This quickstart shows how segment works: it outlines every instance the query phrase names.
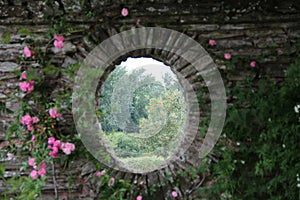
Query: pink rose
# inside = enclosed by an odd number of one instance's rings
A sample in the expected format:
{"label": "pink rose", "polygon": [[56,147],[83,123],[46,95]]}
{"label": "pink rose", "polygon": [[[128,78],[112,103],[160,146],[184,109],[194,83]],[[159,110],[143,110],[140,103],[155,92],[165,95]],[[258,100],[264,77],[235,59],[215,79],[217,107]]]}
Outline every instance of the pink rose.
{"label": "pink rose", "polygon": [[[56,158],[57,157],[59,153],[59,149],[61,144],[61,141],[59,140],[57,140],[53,137],[49,137],[48,140],[48,149],[52,149],[52,150],[49,154],[52,158]],[[51,146],[52,145],[54,146]]]}
{"label": "pink rose", "polygon": [[[59,153],[58,150],[57,151],[53,151],[48,154],[53,158],[56,158],[57,157]],[[54,148],[55,148],[55,147],[54,146]],[[56,149],[57,149],[57,148],[56,147]]]}
{"label": "pink rose", "polygon": [[49,137],[48,140],[48,144],[54,144],[54,143],[56,139],[53,137]]}
{"label": "pink rose", "polygon": [[115,178],[112,177],[109,181],[108,186],[111,187],[115,182]]}
{"label": "pink rose", "polygon": [[27,75],[24,71],[21,75],[22,80],[23,79],[27,79]]}
{"label": "pink rose", "polygon": [[59,147],[55,146],[54,147],[53,145],[52,150],[54,153],[59,153]]}
{"label": "pink rose", "polygon": [[53,118],[60,118],[62,115],[58,113],[58,110],[56,109],[51,109],[50,108],[49,113],[52,119]]}
{"label": "pink rose", "polygon": [[121,11],[122,16],[126,17],[129,13],[129,12],[127,8],[123,8]]}
{"label": "pink rose", "polygon": [[32,56],[32,52],[30,50],[26,45],[24,48],[24,53],[26,57],[31,57]]}
{"label": "pink rose", "polygon": [[63,48],[64,44],[64,42],[62,41],[56,40],[55,39],[54,44],[55,47],[60,49]]}
{"label": "pink rose", "polygon": [[67,142],[66,143],[62,143],[60,147],[65,154],[69,155],[71,152],[72,151],[76,150],[75,149],[75,145],[71,143]]}
{"label": "pink rose", "polygon": [[35,129],[33,128],[32,124],[28,124],[30,125],[27,125],[27,130],[32,131]]}
{"label": "pink rose", "polygon": [[46,162],[45,164],[44,159],[41,164],[40,168],[44,168],[45,170],[46,166]]}
{"label": "pink rose", "polygon": [[256,67],[256,63],[257,62],[253,61],[251,63],[250,61],[250,65],[252,68]]}
{"label": "pink rose", "polygon": [[30,115],[28,114],[26,114],[26,115],[22,117],[20,121],[22,123],[20,124],[27,125],[34,123],[33,122],[33,121]]}
{"label": "pink rose", "polygon": [[107,172],[104,170],[100,171],[102,172],[98,171],[96,174],[96,176],[99,177],[105,174]]}
{"label": "pink rose", "polygon": [[31,79],[28,83],[28,87],[27,92],[29,93],[34,90],[34,81],[32,80]]}
{"label": "pink rose", "polygon": [[97,177],[100,177],[102,175],[100,171],[99,170],[96,174]]}
{"label": "pink rose", "polygon": [[24,92],[28,92],[28,93],[32,91],[34,86],[32,85],[32,81],[31,83],[24,81],[19,83],[20,89]]}
{"label": "pink rose", "polygon": [[216,45],[216,41],[212,39],[209,40],[209,45],[214,46]]}
{"label": "pink rose", "polygon": [[55,47],[60,49],[63,48],[64,44],[64,37],[60,35],[56,34],[54,36],[55,39],[54,44]]}
{"label": "pink rose", "polygon": [[171,191],[173,192],[171,193],[173,197],[177,197],[178,195],[179,194],[175,191]]}
{"label": "pink rose", "polygon": [[27,125],[27,129],[30,131],[34,130],[33,129],[33,124],[39,122],[39,118],[37,117],[32,117],[28,114],[26,114],[26,115],[22,117],[20,121],[22,123],[20,124]]}
{"label": "pink rose", "polygon": [[54,144],[53,142],[53,147],[57,147],[55,148],[59,149],[61,145],[61,141],[59,140],[55,140]]}
{"label": "pink rose", "polygon": [[60,35],[56,34],[54,36],[55,40],[64,42],[64,37]]}
{"label": "pink rose", "polygon": [[31,141],[34,142],[34,141],[36,137],[36,135],[32,135]]}
{"label": "pink rose", "polygon": [[33,91],[34,87],[34,81],[32,80],[27,82],[25,81],[19,83],[20,88],[23,92],[27,92],[29,93]]}
{"label": "pink rose", "polygon": [[36,162],[35,164],[34,158],[30,158],[28,161],[29,166],[33,166],[32,167],[36,165]]}
{"label": "pink rose", "polygon": [[39,169],[38,174],[42,177],[46,175],[46,169],[44,168],[40,168],[40,171]]}
{"label": "pink rose", "polygon": [[226,54],[225,52],[224,57],[226,60],[230,60],[232,58],[231,54],[227,53]]}
{"label": "pink rose", "polygon": [[28,91],[27,90],[27,85],[28,85],[26,81],[22,82],[20,82],[19,85],[20,89],[24,92]]}
{"label": "pink rose", "polygon": [[32,170],[30,174],[30,176],[34,179],[36,179],[38,175],[36,170]]}
{"label": "pink rose", "polygon": [[32,117],[32,123],[38,123],[40,121],[38,117]]}
{"label": "pink rose", "polygon": [[136,197],[136,200],[142,200],[142,196],[140,195]]}

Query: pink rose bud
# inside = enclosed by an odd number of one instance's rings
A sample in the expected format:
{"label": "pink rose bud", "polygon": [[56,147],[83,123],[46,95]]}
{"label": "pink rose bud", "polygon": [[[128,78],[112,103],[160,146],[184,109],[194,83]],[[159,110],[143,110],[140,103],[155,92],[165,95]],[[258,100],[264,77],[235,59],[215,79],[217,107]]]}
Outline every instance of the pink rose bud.
{"label": "pink rose bud", "polygon": [[42,177],[46,175],[46,169],[44,168],[40,168],[40,171],[39,169],[38,174]]}
{"label": "pink rose bud", "polygon": [[56,139],[53,137],[49,137],[48,140],[48,144],[54,144],[54,143]]}
{"label": "pink rose bud", "polygon": [[63,48],[64,44],[64,42],[62,41],[55,40],[54,42],[54,46],[59,49]]}
{"label": "pink rose bud", "polygon": [[216,41],[211,39],[210,38],[209,43],[211,46],[215,46],[216,45]]}
{"label": "pink rose bud", "polygon": [[38,123],[40,121],[38,117],[32,117],[32,123]]}
{"label": "pink rose bud", "polygon": [[112,177],[109,181],[108,185],[109,187],[113,186],[113,185],[115,182],[115,178]]}
{"label": "pink rose bud", "polygon": [[137,196],[136,200],[142,200],[142,196],[140,195],[138,196]]}
{"label": "pink rose bud", "polygon": [[226,54],[225,52],[224,57],[226,60],[230,60],[232,58],[231,54],[227,53]]}
{"label": "pink rose bud", "polygon": [[24,71],[21,75],[22,80],[23,79],[27,79],[27,75]]}
{"label": "pink rose bud", "polygon": [[177,197],[178,195],[179,194],[175,191],[172,191],[172,195],[173,197]]}
{"label": "pink rose bud", "polygon": [[50,117],[54,119],[55,118],[60,118],[62,115],[58,113],[58,110],[56,109],[50,109],[49,111]]}
{"label": "pink rose bud", "polygon": [[71,152],[72,151],[76,150],[75,149],[75,145],[71,143],[67,143],[69,142],[65,143],[62,143],[60,147],[65,154],[69,155]]}
{"label": "pink rose bud", "polygon": [[38,175],[36,170],[33,170],[30,174],[31,178],[36,179]]}
{"label": "pink rose bud", "polygon": [[29,166],[33,166],[32,167],[36,165],[36,162],[35,164],[34,158],[30,158],[28,161]]}
{"label": "pink rose bud", "polygon": [[24,53],[26,57],[31,57],[32,56],[32,52],[30,50],[26,45],[24,48]]}
{"label": "pink rose bud", "polygon": [[33,121],[30,115],[28,114],[26,114],[26,115],[22,117],[20,121],[22,123],[20,124],[27,125],[34,123],[33,122]]}
{"label": "pink rose bud", "polygon": [[256,67],[256,63],[257,62],[253,61],[251,63],[250,61],[250,65],[252,68]]}
{"label": "pink rose bud", "polygon": [[126,17],[129,13],[129,12],[127,8],[123,8],[121,11],[122,16]]}
{"label": "pink rose bud", "polygon": [[36,135],[32,135],[31,141],[34,142],[34,141],[36,137]]}

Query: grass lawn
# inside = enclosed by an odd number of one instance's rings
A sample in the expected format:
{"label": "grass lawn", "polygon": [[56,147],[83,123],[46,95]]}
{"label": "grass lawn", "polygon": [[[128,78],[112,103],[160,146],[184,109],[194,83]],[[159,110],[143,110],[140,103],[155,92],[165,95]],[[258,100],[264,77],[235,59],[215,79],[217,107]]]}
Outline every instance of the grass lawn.
{"label": "grass lawn", "polygon": [[129,168],[140,171],[145,171],[145,172],[154,170],[158,168],[159,166],[165,162],[165,160],[163,157],[157,156],[142,156],[140,157],[136,157],[120,158],[120,160],[126,164],[127,168]]}

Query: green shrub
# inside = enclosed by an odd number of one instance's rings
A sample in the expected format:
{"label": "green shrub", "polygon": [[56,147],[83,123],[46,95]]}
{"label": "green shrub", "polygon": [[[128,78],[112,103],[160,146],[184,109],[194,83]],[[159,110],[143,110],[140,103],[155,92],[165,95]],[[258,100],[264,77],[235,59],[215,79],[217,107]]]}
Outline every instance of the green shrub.
{"label": "green shrub", "polygon": [[141,145],[141,141],[137,138],[131,137],[130,135],[123,132],[110,132],[112,133],[107,133],[105,137],[106,140],[110,146],[110,148],[114,150],[116,154],[117,155],[123,157],[123,154],[125,158],[127,154],[131,155],[138,155],[144,151],[144,149]]}
{"label": "green shrub", "polygon": [[299,199],[300,195],[300,181],[299,177],[300,167],[300,156],[299,152],[300,142],[300,128],[299,113],[296,113],[294,107],[300,104],[300,56],[293,65],[287,70],[287,77],[283,84],[279,85],[274,83],[267,79],[260,79],[257,83],[255,79],[248,79],[235,87],[232,91],[232,95],[237,97],[236,102],[229,108],[226,123],[223,132],[224,134],[215,148],[215,154],[219,157],[220,161],[213,164],[211,168],[212,174],[212,179],[217,180],[208,190],[202,189],[201,192],[205,192],[208,197],[220,196],[223,193],[228,199]]}
{"label": "green shrub", "polygon": [[142,170],[140,171],[149,171],[157,169],[157,167],[158,167],[164,163],[164,158],[159,156],[141,156],[143,157],[129,158],[125,158],[121,159],[126,165],[129,168]]}

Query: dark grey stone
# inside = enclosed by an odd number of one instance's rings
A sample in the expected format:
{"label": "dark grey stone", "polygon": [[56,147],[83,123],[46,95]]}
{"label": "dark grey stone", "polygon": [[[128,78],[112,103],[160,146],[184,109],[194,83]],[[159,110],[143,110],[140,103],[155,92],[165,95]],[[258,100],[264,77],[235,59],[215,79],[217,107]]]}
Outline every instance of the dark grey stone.
{"label": "dark grey stone", "polygon": [[11,62],[1,62],[0,65],[0,72],[10,72],[18,70],[22,69],[21,68],[18,64]]}

